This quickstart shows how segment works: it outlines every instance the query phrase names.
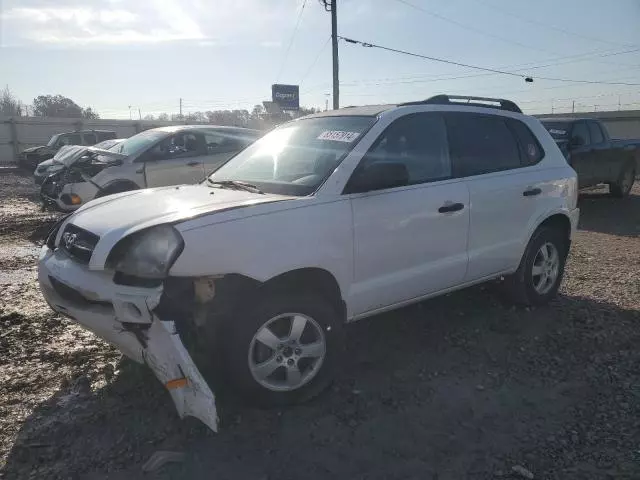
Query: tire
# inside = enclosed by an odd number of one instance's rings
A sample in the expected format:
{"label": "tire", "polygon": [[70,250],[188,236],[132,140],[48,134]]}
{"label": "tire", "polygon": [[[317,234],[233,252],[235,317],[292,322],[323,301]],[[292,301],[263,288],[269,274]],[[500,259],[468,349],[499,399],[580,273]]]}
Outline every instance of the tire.
{"label": "tire", "polygon": [[[506,278],[504,286],[508,296],[513,302],[523,305],[531,306],[536,305],[544,305],[556,296],[561,283],[569,247],[569,243],[564,232],[557,228],[543,226],[537,229],[532,236],[528,244],[518,269],[514,274]],[[548,256],[553,256],[548,254],[554,250],[558,258],[554,268],[545,264],[544,255],[541,251],[544,245]],[[548,281],[544,285],[540,283],[543,279],[549,271]],[[537,271],[542,271],[542,275],[534,275],[534,265]]]}
{"label": "tire", "polygon": [[627,164],[622,170],[616,182],[609,184],[610,188],[610,194],[615,197],[620,198],[628,196],[630,192],[635,181],[635,177],[636,173],[635,168],[633,164]]}
{"label": "tire", "polygon": [[[344,344],[344,321],[330,302],[315,294],[291,292],[261,295],[257,303],[238,315],[220,330],[223,356],[224,374],[235,388],[248,402],[262,406],[279,406],[304,402],[318,395],[331,383],[340,363],[341,352]],[[293,321],[301,323],[304,318],[305,326],[299,342],[300,350],[294,345],[282,347],[288,334],[293,333]],[[321,349],[310,349],[306,345],[317,344],[319,330],[323,333],[324,355],[320,357],[298,357],[303,347],[309,353],[317,354]],[[257,337],[278,341],[274,349],[265,345]],[[295,384],[295,368],[290,363],[296,365],[301,373],[299,381],[293,389],[288,383]],[[264,326],[275,335],[272,339],[265,331]],[[257,379],[257,375],[263,376],[262,383]],[[274,367],[272,374],[263,375]],[[296,320],[288,314],[295,314]]]}

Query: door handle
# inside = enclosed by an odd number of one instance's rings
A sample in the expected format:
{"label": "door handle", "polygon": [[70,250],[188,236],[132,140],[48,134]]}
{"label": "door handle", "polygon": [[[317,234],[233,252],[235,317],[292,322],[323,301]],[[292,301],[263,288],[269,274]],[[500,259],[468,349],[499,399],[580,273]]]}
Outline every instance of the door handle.
{"label": "door handle", "polygon": [[196,161],[191,161],[186,164],[189,166],[196,166],[200,164],[200,162]]}
{"label": "door handle", "polygon": [[464,208],[464,204],[460,203],[446,203],[445,205],[441,206],[438,210],[439,213],[449,213],[459,211],[463,209]]}
{"label": "door handle", "polygon": [[523,196],[527,197],[530,196],[534,196],[538,195],[542,193],[542,190],[539,188],[529,188],[523,192]]}

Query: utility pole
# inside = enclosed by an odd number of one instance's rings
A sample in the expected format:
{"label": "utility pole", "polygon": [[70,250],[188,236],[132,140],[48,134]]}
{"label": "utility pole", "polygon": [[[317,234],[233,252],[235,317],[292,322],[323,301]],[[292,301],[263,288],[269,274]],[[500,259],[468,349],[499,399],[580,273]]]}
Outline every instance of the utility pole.
{"label": "utility pole", "polygon": [[132,114],[131,110],[132,106],[130,104],[128,107],[129,110],[130,120],[132,120]]}
{"label": "utility pole", "polygon": [[622,110],[621,109],[621,95],[618,95],[618,111]]}
{"label": "utility pole", "polygon": [[573,100],[572,103],[572,113],[575,113],[575,100]]}
{"label": "utility pole", "polygon": [[181,97],[179,100],[180,104],[179,109],[179,115],[181,119],[182,117],[182,107],[183,101]]}
{"label": "utility pole", "polygon": [[324,6],[325,10],[331,12],[332,38],[333,75],[333,109],[339,109],[339,73],[338,50],[337,16],[337,0],[320,0],[320,3]]}
{"label": "utility pole", "polygon": [[138,107],[139,119],[140,120],[142,120],[141,111],[140,107]]}

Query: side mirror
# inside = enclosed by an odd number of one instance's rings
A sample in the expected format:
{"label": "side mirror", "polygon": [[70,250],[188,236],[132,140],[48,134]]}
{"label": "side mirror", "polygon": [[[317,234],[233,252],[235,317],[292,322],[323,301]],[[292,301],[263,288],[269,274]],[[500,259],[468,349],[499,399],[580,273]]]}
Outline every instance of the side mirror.
{"label": "side mirror", "polygon": [[585,145],[583,144],[585,143],[583,138],[578,136],[575,136],[571,138],[570,142],[570,146],[573,147],[577,147]]}
{"label": "side mirror", "polygon": [[382,162],[377,162],[366,167],[361,171],[356,173],[349,183],[347,190],[348,193],[360,193],[370,191],[386,189],[408,185],[409,179],[408,171],[405,165],[400,163]]}

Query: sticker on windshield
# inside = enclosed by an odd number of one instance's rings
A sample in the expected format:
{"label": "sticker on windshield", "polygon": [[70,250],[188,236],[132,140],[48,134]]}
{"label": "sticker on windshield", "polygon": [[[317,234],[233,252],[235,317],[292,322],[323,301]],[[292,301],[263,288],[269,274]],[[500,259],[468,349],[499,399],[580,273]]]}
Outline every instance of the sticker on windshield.
{"label": "sticker on windshield", "polygon": [[342,131],[324,131],[316,138],[322,140],[328,140],[342,142],[350,143],[354,141],[360,134],[356,132]]}
{"label": "sticker on windshield", "polygon": [[567,132],[564,130],[553,129],[549,129],[549,133],[551,134],[560,135],[565,135]]}

